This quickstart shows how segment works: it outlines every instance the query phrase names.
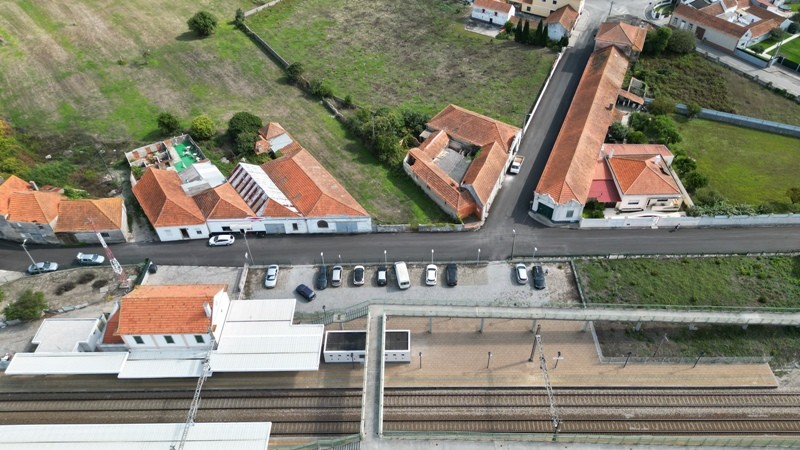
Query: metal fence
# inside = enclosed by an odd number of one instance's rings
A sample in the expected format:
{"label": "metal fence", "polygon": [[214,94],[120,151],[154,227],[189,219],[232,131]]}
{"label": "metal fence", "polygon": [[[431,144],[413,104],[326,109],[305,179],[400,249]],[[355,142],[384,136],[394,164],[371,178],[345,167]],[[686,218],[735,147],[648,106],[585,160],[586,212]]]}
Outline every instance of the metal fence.
{"label": "metal fence", "polygon": [[[701,118],[759,130],[777,134],[785,135],[800,138],[800,126],[792,125],[745,116],[703,108],[697,117]],[[676,104],[676,111],[682,114],[688,114],[688,108],[682,104]]]}
{"label": "metal fence", "polygon": [[673,228],[677,226],[689,228],[714,227],[760,227],[800,225],[800,214],[771,214],[767,215],[745,216],[708,216],[692,217],[688,216],[680,217],[638,217],[622,218],[592,219],[582,218],[578,226],[583,229],[640,228]]}

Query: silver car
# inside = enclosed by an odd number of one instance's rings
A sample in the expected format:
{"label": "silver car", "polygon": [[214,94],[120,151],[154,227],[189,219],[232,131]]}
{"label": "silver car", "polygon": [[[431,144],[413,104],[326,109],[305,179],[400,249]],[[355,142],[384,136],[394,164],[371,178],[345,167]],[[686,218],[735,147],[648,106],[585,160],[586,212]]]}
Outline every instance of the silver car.
{"label": "silver car", "polygon": [[528,282],[527,268],[526,268],[525,264],[519,263],[515,265],[515,274],[518,284],[523,285],[527,284]]}
{"label": "silver car", "polygon": [[264,286],[269,289],[273,288],[276,286],[279,269],[279,265],[270,265],[267,269],[265,277]]}
{"label": "silver car", "polygon": [[235,241],[235,236],[228,234],[224,234],[220,235],[217,235],[210,238],[208,242],[208,246],[227,246],[232,245]]}
{"label": "silver car", "polygon": [[27,270],[29,274],[36,274],[56,271],[58,269],[58,265],[56,262],[44,261],[45,262],[40,262],[30,265]]}

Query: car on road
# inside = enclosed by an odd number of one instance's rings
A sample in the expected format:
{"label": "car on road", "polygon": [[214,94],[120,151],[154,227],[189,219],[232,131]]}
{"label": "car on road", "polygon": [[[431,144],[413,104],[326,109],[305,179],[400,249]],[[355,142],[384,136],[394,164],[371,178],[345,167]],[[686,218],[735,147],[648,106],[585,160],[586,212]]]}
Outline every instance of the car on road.
{"label": "car on road", "polygon": [[340,264],[333,267],[331,278],[331,287],[338,287],[341,285],[343,276],[343,268]]}
{"label": "car on road", "polygon": [[101,255],[97,254],[90,254],[79,252],[76,257],[80,265],[101,265],[105,262],[105,257]]}
{"label": "car on road", "polygon": [[220,235],[217,235],[210,238],[208,242],[208,246],[227,246],[232,245],[235,241],[235,237],[230,234],[224,234]]}
{"label": "car on road", "polygon": [[36,274],[56,271],[58,269],[58,265],[56,262],[44,261],[45,262],[40,262],[30,265],[27,270],[29,274]]}
{"label": "car on road", "polygon": [[380,286],[386,286],[388,282],[388,270],[386,266],[380,266],[377,271],[377,285]]}
{"label": "car on road", "polygon": [[449,263],[446,267],[446,281],[448,286],[456,286],[458,282],[457,269],[457,264],[453,263]]}
{"label": "car on road", "polygon": [[538,290],[545,289],[546,285],[545,278],[545,273],[541,265],[535,265],[532,269],[533,282],[534,288]]}
{"label": "car on road", "polygon": [[304,284],[299,284],[301,285],[298,285],[295,291],[304,298],[309,301],[311,301],[316,297],[316,293],[310,288]]}
{"label": "car on road", "polygon": [[316,278],[316,288],[319,290],[323,290],[328,287],[327,270],[326,266],[321,266],[319,270],[318,274]]}
{"label": "car on road", "polygon": [[365,281],[365,267],[361,265],[354,266],[353,275],[353,285],[358,286],[364,285]]}
{"label": "car on road", "polygon": [[518,284],[523,285],[527,284],[528,282],[527,268],[526,268],[525,264],[519,263],[515,265],[515,274]]}
{"label": "car on road", "polygon": [[276,287],[277,279],[279,271],[279,265],[270,265],[267,269],[265,277],[264,286],[269,289]]}
{"label": "car on road", "polygon": [[437,281],[437,266],[434,264],[427,264],[425,272],[425,281],[426,285],[431,286],[435,286]]}

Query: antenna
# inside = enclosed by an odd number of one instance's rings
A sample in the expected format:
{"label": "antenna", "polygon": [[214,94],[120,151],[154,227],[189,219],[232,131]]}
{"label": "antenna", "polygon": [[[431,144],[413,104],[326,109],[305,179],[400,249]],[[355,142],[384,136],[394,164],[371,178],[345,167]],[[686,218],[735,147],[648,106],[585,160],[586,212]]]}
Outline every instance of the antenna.
{"label": "antenna", "polygon": [[92,218],[87,218],[88,223],[89,222],[105,252],[108,258],[113,271],[117,274],[119,282],[119,287],[125,289],[129,288],[129,281],[125,273],[123,268],[113,254],[112,250],[107,245],[101,233],[98,231]]}

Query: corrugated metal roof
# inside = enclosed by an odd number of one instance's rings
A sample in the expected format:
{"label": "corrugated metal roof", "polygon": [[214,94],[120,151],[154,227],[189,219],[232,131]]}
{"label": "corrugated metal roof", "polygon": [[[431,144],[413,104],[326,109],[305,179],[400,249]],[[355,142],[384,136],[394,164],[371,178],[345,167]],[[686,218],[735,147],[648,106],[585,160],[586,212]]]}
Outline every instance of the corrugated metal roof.
{"label": "corrugated metal roof", "polygon": [[6,375],[39,375],[56,374],[60,375],[81,374],[118,374],[127,357],[128,352],[106,352],[102,353],[19,353],[14,356],[6,370]]}
{"label": "corrugated metal roof", "polygon": [[[0,426],[0,431],[4,449],[24,450],[37,449],[69,450],[73,449],[88,450],[105,450],[111,448],[118,450],[163,450],[178,442],[183,432],[184,423],[156,423],[152,424],[78,424],[10,425]],[[196,423],[189,429],[185,449],[216,449],[267,450],[271,428],[271,422],[230,422],[226,423]]]}
{"label": "corrugated metal roof", "polygon": [[35,351],[36,353],[51,352],[76,352],[79,343],[88,341],[90,337],[97,327],[99,319],[79,319],[51,318],[43,321],[31,342],[38,345]]}
{"label": "corrugated metal roof", "polygon": [[240,300],[232,301],[226,318],[226,322],[256,321],[292,321],[296,302],[296,299],[261,299],[259,300]]}
{"label": "corrugated metal roof", "polygon": [[202,372],[202,360],[178,359],[140,360],[132,360],[128,359],[124,364],[119,374],[118,378],[124,379],[131,378],[178,378],[189,377],[196,378],[200,376]]}
{"label": "corrugated metal roof", "polygon": [[221,339],[216,352],[223,353],[259,353],[274,354],[318,352],[321,348],[322,336],[322,325],[320,325],[319,333],[313,334],[309,334],[297,336],[257,336],[225,337]]}
{"label": "corrugated metal roof", "polygon": [[269,322],[267,327],[264,322],[227,322],[224,327],[223,334],[226,338],[246,336],[254,337],[257,336],[271,336],[275,335],[290,336],[294,336],[314,334],[319,325],[294,325],[289,322]]}
{"label": "corrugated metal roof", "polygon": [[211,368],[216,372],[271,372],[294,371],[315,371],[319,369],[320,357],[320,352],[309,353],[257,354],[238,353],[240,354],[213,352],[210,359]]}
{"label": "corrugated metal roof", "polygon": [[274,183],[260,166],[246,163],[239,163],[239,166],[267,196],[269,198],[294,212],[298,212],[294,205]]}

